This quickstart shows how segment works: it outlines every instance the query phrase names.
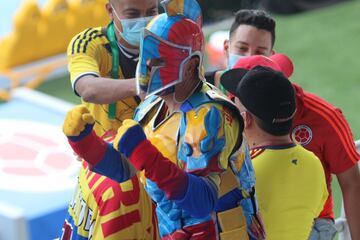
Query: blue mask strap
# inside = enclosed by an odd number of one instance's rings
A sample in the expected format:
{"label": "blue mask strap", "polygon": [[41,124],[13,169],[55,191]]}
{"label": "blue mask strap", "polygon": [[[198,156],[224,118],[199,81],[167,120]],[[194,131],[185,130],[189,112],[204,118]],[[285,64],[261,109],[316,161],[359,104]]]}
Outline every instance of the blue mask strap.
{"label": "blue mask strap", "polygon": [[[108,25],[107,30],[107,35],[110,42],[111,51],[112,57],[112,64],[111,77],[114,79],[119,79],[119,51],[117,43],[117,41],[114,29],[114,23],[112,22]],[[116,103],[110,103],[108,109],[108,117],[111,121],[112,120],[116,119]]]}

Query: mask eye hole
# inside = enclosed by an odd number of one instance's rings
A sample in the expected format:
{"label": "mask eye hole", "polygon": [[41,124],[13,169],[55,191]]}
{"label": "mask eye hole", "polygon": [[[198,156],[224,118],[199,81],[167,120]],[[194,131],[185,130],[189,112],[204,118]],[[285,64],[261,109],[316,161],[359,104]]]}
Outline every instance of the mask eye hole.
{"label": "mask eye hole", "polygon": [[192,156],[193,152],[193,150],[190,144],[186,143],[183,143],[182,145],[182,149],[181,149],[183,153],[187,156]]}

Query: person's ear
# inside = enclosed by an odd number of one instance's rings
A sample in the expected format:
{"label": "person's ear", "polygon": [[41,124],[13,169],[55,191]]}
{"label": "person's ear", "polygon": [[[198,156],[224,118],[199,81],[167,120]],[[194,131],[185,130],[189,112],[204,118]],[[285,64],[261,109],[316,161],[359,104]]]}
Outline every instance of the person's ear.
{"label": "person's ear", "polygon": [[113,21],[114,19],[113,9],[110,3],[111,2],[107,2],[105,6],[105,7],[110,19]]}
{"label": "person's ear", "polygon": [[197,57],[192,57],[187,63],[185,66],[184,71],[184,75],[185,79],[191,79],[197,76],[198,74],[198,68],[200,63],[200,59]]}
{"label": "person's ear", "polygon": [[230,42],[227,38],[225,41],[224,39],[223,48],[223,52],[227,59],[228,59],[229,55]]}
{"label": "person's ear", "polygon": [[276,52],[273,50],[271,50],[271,55],[274,55]]}
{"label": "person's ear", "polygon": [[251,114],[247,111],[245,111],[241,113],[242,116],[244,120],[244,128],[248,128],[251,127],[252,124],[254,119]]}
{"label": "person's ear", "polygon": [[227,38],[225,41],[224,39],[223,48],[223,54],[225,57],[224,61],[226,66],[230,65],[229,64],[228,62],[230,49],[230,42]]}

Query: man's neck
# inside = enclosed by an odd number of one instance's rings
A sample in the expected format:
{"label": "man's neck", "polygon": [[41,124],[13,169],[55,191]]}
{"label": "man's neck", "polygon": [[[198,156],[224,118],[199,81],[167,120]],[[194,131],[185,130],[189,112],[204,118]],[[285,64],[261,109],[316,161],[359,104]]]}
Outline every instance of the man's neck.
{"label": "man's neck", "polygon": [[292,143],[292,140],[291,140],[289,135],[280,136],[276,136],[269,134],[265,132],[256,132],[258,133],[247,134],[247,136],[252,136],[247,138],[250,149],[252,149],[267,146],[275,146],[284,145]]}
{"label": "man's neck", "polygon": [[131,48],[127,47],[122,44],[118,42],[118,46],[120,50],[123,50],[126,54],[130,54],[134,56],[138,56],[140,51],[139,48]]}

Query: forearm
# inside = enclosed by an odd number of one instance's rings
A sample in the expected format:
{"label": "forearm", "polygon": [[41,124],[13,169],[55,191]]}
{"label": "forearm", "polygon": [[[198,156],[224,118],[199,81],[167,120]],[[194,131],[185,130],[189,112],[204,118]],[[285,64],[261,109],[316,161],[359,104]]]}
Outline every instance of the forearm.
{"label": "forearm", "polygon": [[164,157],[148,140],[144,140],[137,146],[132,153],[129,158],[130,162],[134,164],[137,169],[145,169],[145,177],[156,183],[157,186],[165,192],[168,198],[173,200],[182,198],[186,191],[188,183],[188,179],[185,172],[180,169],[174,164]]}
{"label": "forearm", "polygon": [[107,149],[107,146],[105,141],[96,135],[96,134],[92,129],[92,125],[87,125],[84,131],[78,136],[74,136],[72,137],[68,136],[68,141],[73,150],[78,156],[82,158],[92,166],[97,164],[103,159]]}
{"label": "forearm", "polygon": [[360,239],[360,208],[357,207],[360,201],[360,172],[358,164],[355,164],[354,166],[347,170],[337,175],[338,180],[342,191],[345,212],[348,224],[349,224],[352,239]]}
{"label": "forearm", "polygon": [[135,165],[137,169],[145,168],[145,176],[152,181],[155,182],[158,187],[165,192],[168,198],[175,201],[179,207],[190,212],[194,215],[201,216],[208,214],[213,211],[217,202],[217,189],[215,185],[212,181],[206,178],[193,175],[185,172],[167,159],[147,140],[138,145],[131,155],[129,159]]}
{"label": "forearm", "polygon": [[352,239],[360,239],[360,208],[358,207],[360,200],[360,184],[356,185],[358,186],[351,187],[344,191],[343,190],[343,195],[344,207],[347,221],[349,225]]}
{"label": "forearm", "polygon": [[129,159],[132,165],[139,171],[144,170],[146,178],[150,180],[158,186],[166,195],[167,199],[174,200],[180,208],[189,212],[192,216],[201,217],[205,216],[214,211],[218,196],[218,188],[215,182],[219,177],[217,173],[209,174],[205,177],[200,177],[186,172],[168,159],[162,155],[162,153],[147,139],[143,129],[136,121],[127,119],[119,129],[114,141],[116,149]]}
{"label": "forearm", "polygon": [[107,104],[116,102],[123,99],[137,95],[136,87],[136,79],[113,79],[100,77],[90,76],[85,76],[76,81],[75,88],[76,92],[82,97],[84,101],[93,103],[98,104]]}
{"label": "forearm", "polygon": [[[112,145],[106,142],[102,139],[96,135],[94,131],[92,131],[85,136],[81,135],[77,137],[68,137],[69,143],[72,148],[76,154],[80,156],[85,161],[89,164],[89,169],[97,173],[108,177],[118,182],[122,182],[127,180],[131,177],[136,173],[135,169],[125,160],[121,157],[120,153],[115,150]],[[88,124],[88,128],[90,127]]]}
{"label": "forearm", "polygon": [[120,183],[128,180],[136,174],[136,169],[128,163],[126,159],[118,152],[114,149],[112,145],[108,143],[106,152],[102,160],[97,164],[92,166],[91,169],[92,171],[112,179],[113,180]]}

